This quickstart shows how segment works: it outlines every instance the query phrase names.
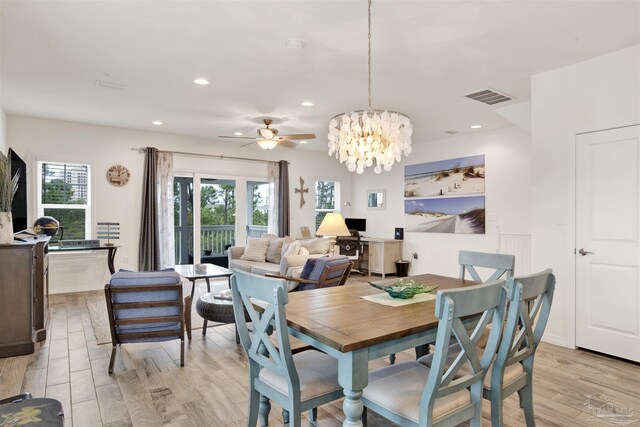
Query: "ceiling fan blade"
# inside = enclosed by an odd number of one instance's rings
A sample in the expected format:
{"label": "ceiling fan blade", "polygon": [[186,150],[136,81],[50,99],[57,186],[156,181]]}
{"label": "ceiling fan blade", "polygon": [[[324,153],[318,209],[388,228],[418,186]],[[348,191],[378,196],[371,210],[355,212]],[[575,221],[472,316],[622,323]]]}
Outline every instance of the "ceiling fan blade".
{"label": "ceiling fan blade", "polygon": [[240,146],[241,148],[247,146],[251,145],[252,144],[256,143],[256,141],[252,141],[252,142],[247,143]]}
{"label": "ceiling fan blade", "polygon": [[291,134],[287,135],[278,135],[279,138],[289,140],[302,140],[315,139],[317,135],[313,134]]}
{"label": "ceiling fan blade", "polygon": [[252,137],[236,136],[218,136],[219,138],[230,139],[240,139],[249,140],[253,140],[256,138]]}
{"label": "ceiling fan blade", "polygon": [[291,141],[284,139],[283,139],[278,142],[278,144],[281,146],[291,148],[296,148],[297,146],[297,144]]}

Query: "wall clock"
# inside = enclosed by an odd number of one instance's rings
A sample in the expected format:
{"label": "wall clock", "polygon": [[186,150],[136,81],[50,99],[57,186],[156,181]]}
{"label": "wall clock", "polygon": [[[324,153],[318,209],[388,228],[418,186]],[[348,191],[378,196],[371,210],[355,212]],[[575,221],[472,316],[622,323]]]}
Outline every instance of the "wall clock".
{"label": "wall clock", "polygon": [[130,177],[130,173],[128,169],[124,166],[120,165],[114,165],[109,168],[107,172],[107,179],[112,185],[117,186],[122,186],[126,185],[129,181]]}

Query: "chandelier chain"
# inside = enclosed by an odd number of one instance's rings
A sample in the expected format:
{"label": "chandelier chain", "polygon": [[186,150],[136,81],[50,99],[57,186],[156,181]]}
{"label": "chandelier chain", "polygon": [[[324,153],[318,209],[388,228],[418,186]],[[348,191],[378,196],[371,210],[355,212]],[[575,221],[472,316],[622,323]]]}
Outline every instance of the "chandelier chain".
{"label": "chandelier chain", "polygon": [[372,88],[371,67],[372,69],[371,62],[371,16],[372,0],[368,0],[368,103],[369,109],[372,109],[372,91],[371,86]]}

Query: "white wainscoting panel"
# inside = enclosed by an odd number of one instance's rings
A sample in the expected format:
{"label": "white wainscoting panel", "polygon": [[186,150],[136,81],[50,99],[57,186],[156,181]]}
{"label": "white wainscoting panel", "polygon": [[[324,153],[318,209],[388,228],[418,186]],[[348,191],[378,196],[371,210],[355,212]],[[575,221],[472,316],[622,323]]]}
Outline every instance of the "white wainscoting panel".
{"label": "white wainscoting panel", "polygon": [[499,245],[498,252],[504,254],[511,254],[515,256],[515,268],[514,275],[525,275],[531,273],[531,236],[527,234],[512,234],[500,233],[499,238]]}

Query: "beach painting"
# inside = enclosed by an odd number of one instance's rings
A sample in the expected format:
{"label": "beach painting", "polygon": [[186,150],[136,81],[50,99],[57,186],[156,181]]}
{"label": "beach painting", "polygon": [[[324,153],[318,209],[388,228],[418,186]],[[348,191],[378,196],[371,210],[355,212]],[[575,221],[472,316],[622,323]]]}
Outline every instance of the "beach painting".
{"label": "beach painting", "polygon": [[472,234],[485,234],[485,195],[481,196],[444,197],[425,199],[405,199],[405,228],[407,232],[426,232]]}
{"label": "beach painting", "polygon": [[406,198],[448,196],[468,194],[483,194],[485,190],[485,155],[480,155],[471,156],[439,161],[405,166],[405,175],[404,194]]}

